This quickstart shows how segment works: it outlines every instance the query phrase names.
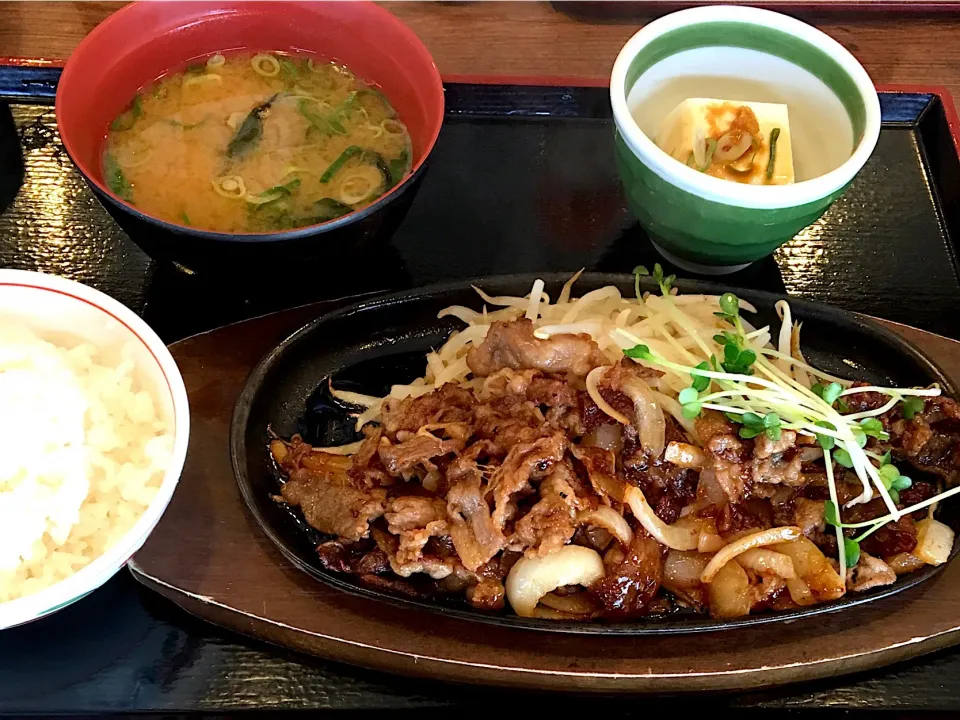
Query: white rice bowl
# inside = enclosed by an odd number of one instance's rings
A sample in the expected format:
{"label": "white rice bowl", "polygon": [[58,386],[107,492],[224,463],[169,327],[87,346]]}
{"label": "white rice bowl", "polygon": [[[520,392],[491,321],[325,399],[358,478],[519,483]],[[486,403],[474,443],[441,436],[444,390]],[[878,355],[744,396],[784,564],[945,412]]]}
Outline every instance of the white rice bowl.
{"label": "white rice bowl", "polygon": [[183,465],[189,433],[189,413],[183,380],[163,342],[135,314],[116,301],[85,286],[56,277],[21,271],[0,270],[0,629],[21,624],[57,610],[96,589],[120,569],[145,540],[170,501]]}

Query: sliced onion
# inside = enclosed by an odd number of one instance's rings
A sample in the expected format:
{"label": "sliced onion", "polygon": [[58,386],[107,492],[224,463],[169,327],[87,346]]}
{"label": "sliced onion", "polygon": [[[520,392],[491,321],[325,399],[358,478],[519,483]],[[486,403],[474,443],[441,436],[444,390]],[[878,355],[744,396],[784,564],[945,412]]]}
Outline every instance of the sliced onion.
{"label": "sliced onion", "polygon": [[653,391],[645,381],[637,377],[629,377],[621,384],[619,389],[630,398],[634,405],[634,424],[638,432],[641,444],[645,452],[649,453],[651,457],[658,458],[663,454],[665,446],[665,434],[666,426],[663,412],[653,395]]}
{"label": "sliced onion", "polygon": [[799,539],[802,535],[801,528],[794,526],[784,526],[759,531],[744,536],[728,544],[715,555],[702,574],[701,579],[703,583],[710,583],[723,566],[742,553],[751,549],[777,543],[788,542]]}
{"label": "sliced onion", "polygon": [[831,600],[842,596],[846,590],[844,580],[818,547],[806,537],[801,535],[796,540],[775,545],[772,549],[791,557],[796,572],[813,594],[817,601]]}
{"label": "sliced onion", "polygon": [[589,586],[604,576],[605,570],[601,556],[592,549],[574,545],[568,545],[547,556],[536,558],[522,557],[511,569],[506,580],[505,587],[508,601],[516,613],[522,617],[533,617],[541,597],[559,587],[569,585],[578,585]]}
{"label": "sliced onion", "polygon": [[709,560],[709,556],[695,552],[682,552],[669,550],[665,559],[663,570],[663,587],[672,592],[679,591],[683,592],[698,588],[701,584],[700,577]]}
{"label": "sliced onion", "polygon": [[715,470],[711,467],[701,471],[699,478],[697,489],[697,501],[702,502],[707,505],[720,506],[727,502],[727,496],[717,478]]}
{"label": "sliced onion", "polygon": [[706,163],[706,141],[702,128],[697,128],[693,145],[693,152],[694,160],[698,168],[702,168]]}
{"label": "sliced onion", "polygon": [[545,607],[565,614],[578,616],[589,615],[595,612],[597,608],[585,593],[578,593],[571,595],[560,596],[552,592],[543,596],[540,600],[541,605]]}
{"label": "sliced onion", "polygon": [[300,462],[304,468],[324,473],[345,473],[352,467],[352,458],[347,455],[341,455],[313,450],[311,452],[303,456]]}
{"label": "sliced onion", "polygon": [[725,164],[733,161],[739,158],[752,146],[753,138],[751,134],[747,132],[741,132],[738,138],[731,133],[724,134],[718,141],[717,147],[713,157],[714,162],[721,164]]}
{"label": "sliced onion", "polygon": [[949,558],[954,542],[954,531],[948,526],[932,518],[928,518],[917,523],[917,545],[913,552],[917,558],[930,565],[939,565],[945,563]]}
{"label": "sliced onion", "polygon": [[626,416],[616,410],[608,403],[604,400],[599,391],[599,385],[606,373],[612,367],[608,366],[600,366],[590,371],[585,380],[586,389],[590,397],[600,410],[623,425],[629,425],[630,421]]}
{"label": "sliced onion", "polygon": [[730,618],[748,615],[751,608],[751,598],[749,577],[737,561],[725,563],[716,576],[716,580],[707,587],[709,609],[712,616],[720,618]]}
{"label": "sliced onion", "polygon": [[633,532],[625,518],[608,506],[602,505],[595,509],[584,511],[577,517],[577,524],[590,524],[606,529],[625,547],[629,547],[633,539]]}
{"label": "sliced onion", "polygon": [[598,447],[618,454],[622,449],[623,445],[622,438],[622,429],[620,425],[604,424],[598,427],[586,435],[583,440],[582,444],[589,447]]}
{"label": "sliced onion", "polygon": [[666,447],[664,456],[664,460],[678,466],[678,467],[698,470],[702,468],[704,461],[704,456],[701,449],[689,444],[672,441]]}
{"label": "sliced onion", "polygon": [[736,560],[744,568],[760,574],[769,574],[776,575],[784,579],[791,579],[797,576],[791,557],[765,548],[755,548],[741,553]]}
{"label": "sliced onion", "polygon": [[806,582],[799,577],[786,579],[786,585],[792,600],[798,605],[803,606],[811,605],[817,602]]}
{"label": "sliced onion", "polygon": [[656,515],[639,488],[632,486],[627,486],[624,496],[624,500],[630,507],[633,514],[648,533],[660,543],[673,550],[688,551],[697,549],[700,530],[694,526],[671,526],[666,524]]}
{"label": "sliced onion", "polygon": [[708,523],[704,522],[701,526],[700,532],[698,538],[697,550],[701,553],[715,553],[724,547],[726,542],[716,531],[716,527],[714,523]]}
{"label": "sliced onion", "polygon": [[548,607],[536,606],[529,617],[540,619],[558,621],[580,621],[587,619],[583,616],[570,614],[558,611]]}
{"label": "sliced onion", "polygon": [[925,563],[920,559],[911,553],[898,553],[897,555],[885,559],[885,561],[897,575],[913,572],[921,568]]}

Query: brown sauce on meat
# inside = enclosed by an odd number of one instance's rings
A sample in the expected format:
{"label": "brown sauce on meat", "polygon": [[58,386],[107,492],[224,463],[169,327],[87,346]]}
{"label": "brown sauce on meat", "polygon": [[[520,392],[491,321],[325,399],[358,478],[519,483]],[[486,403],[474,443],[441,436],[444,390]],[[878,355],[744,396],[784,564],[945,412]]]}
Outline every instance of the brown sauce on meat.
{"label": "brown sauce on meat", "polygon": [[[800,463],[797,434],[786,429],[778,438],[741,439],[737,428],[722,414],[706,410],[695,421],[704,457],[702,471],[679,467],[647,452],[632,425],[623,427],[600,410],[583,390],[583,373],[596,365],[599,350],[588,337],[569,336],[556,342],[534,339],[528,323],[500,328],[472,359],[484,370],[481,390],[447,385],[425,396],[385,402],[380,427],[367,429],[361,449],[350,458],[319,452],[295,435],[289,442],[273,440],[269,448],[286,480],[281,489],[282,500],[302,513],[308,523],[330,537],[315,548],[320,564],[330,572],[349,574],[370,587],[421,599],[459,598],[481,611],[504,612],[508,574],[520,558],[544,557],[570,543],[593,549],[603,558],[607,574],[588,588],[559,588],[554,596],[590,609],[580,616],[620,621],[670,610],[679,602],[701,607],[706,586],[674,588],[676,599],[661,586],[671,555],[647,533],[624,505],[630,486],[638,487],[660,520],[672,525],[693,508],[704,533],[727,540],[773,526],[795,525],[830,558],[836,555],[836,535],[822,520],[828,494],[822,461]],[[895,458],[948,481],[960,479],[960,410],[951,399],[928,400],[914,418],[904,418],[899,405],[881,418],[891,437],[886,445],[871,444],[873,450],[892,449]],[[883,558],[908,557],[917,545],[916,521],[926,513],[884,525],[860,543],[871,564],[855,577],[863,587],[890,576]],[[617,384],[633,376],[655,381],[658,373],[626,361],[608,372],[599,390],[605,400],[629,418],[633,405]],[[748,574],[753,612],[790,608],[794,605],[779,579]],[[582,517],[600,508],[623,515],[634,535],[627,548],[607,528],[585,522]],[[935,483],[912,471],[913,485],[900,493],[901,508],[934,496]],[[864,522],[887,514],[881,499],[843,509],[844,522]],[[843,507],[860,492],[860,481],[836,465],[838,498]],[[666,442],[689,442],[683,429],[666,414]],[[616,425],[615,442],[602,447],[592,433],[604,425]],[[850,405],[869,409],[883,398],[851,395]],[[739,127],[750,132],[749,116],[738,114]]]}

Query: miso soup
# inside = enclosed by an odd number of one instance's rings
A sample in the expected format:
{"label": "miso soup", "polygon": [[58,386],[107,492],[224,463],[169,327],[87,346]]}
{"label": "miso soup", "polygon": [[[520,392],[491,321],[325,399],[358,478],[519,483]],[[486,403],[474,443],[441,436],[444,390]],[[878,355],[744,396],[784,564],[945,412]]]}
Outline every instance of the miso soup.
{"label": "miso soup", "polygon": [[412,153],[409,133],[382,92],[358,79],[347,67],[305,55],[273,53],[239,53],[225,56],[220,54],[163,77],[136,95],[128,108],[110,126],[102,158],[103,179],[113,192],[144,212],[175,223],[218,232],[268,232],[297,228],[333,219],[372,202],[402,180],[411,171]]}

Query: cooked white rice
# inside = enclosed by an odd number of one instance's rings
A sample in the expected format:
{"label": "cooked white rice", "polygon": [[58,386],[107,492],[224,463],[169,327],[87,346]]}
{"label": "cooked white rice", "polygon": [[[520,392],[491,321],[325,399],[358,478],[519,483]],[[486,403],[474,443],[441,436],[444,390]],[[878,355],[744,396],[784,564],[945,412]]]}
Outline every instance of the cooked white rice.
{"label": "cooked white rice", "polygon": [[25,327],[5,322],[0,329],[0,602],[32,594],[67,577],[104,553],[131,528],[157,493],[172,453],[173,435],[148,392],[136,379],[133,346],[120,349],[117,362],[106,363],[92,344],[82,344],[67,348],[43,339]]}

